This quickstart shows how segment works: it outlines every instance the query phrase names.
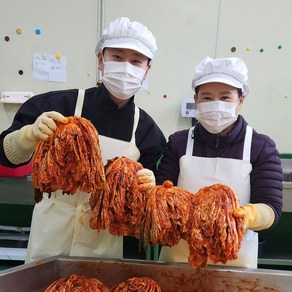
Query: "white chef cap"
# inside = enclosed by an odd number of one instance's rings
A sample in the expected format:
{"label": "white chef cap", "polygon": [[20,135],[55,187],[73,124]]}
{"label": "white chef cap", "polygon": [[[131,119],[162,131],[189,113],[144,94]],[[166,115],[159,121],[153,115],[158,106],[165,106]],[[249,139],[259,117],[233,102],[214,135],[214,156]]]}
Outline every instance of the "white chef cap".
{"label": "white chef cap", "polygon": [[95,51],[96,53],[108,47],[115,48],[122,48],[131,49],[137,51],[151,59],[153,59],[153,56],[157,49],[156,40],[151,31],[145,26],[138,22],[131,22],[128,18],[124,17],[120,17],[111,22],[108,28],[104,29],[101,37],[97,44],[96,50]]}
{"label": "white chef cap", "polygon": [[214,82],[218,82],[230,85],[234,87],[242,89],[243,95],[246,96],[248,95],[250,88],[247,82],[248,78],[248,70],[246,65],[241,59],[236,57],[226,58],[217,58],[213,59],[209,57],[205,57],[195,68],[195,72],[194,77],[192,83],[192,88],[194,91],[197,86],[207,83]]}

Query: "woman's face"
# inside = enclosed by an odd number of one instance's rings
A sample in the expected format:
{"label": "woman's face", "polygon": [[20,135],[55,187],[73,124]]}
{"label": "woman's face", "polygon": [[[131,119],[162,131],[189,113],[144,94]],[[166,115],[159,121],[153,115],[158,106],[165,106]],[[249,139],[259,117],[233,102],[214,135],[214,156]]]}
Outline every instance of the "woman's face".
{"label": "woman's face", "polygon": [[218,101],[218,100],[226,102],[238,102],[237,112],[241,109],[244,100],[244,96],[239,96],[238,91],[238,89],[232,86],[223,83],[215,82],[210,82],[212,83],[208,83],[200,85],[198,91],[196,96],[195,94],[195,100],[196,104],[203,102]]}

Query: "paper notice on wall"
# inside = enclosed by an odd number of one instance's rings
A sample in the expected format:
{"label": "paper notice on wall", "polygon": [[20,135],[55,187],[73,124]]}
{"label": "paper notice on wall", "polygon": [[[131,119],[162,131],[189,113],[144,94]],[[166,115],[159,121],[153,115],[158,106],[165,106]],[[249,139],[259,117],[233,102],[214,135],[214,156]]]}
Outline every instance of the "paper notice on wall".
{"label": "paper notice on wall", "polygon": [[50,55],[46,55],[37,53],[34,55],[33,66],[33,78],[36,79],[49,81],[54,82],[66,82],[67,64],[67,57],[62,56],[62,57],[57,59],[56,56]]}

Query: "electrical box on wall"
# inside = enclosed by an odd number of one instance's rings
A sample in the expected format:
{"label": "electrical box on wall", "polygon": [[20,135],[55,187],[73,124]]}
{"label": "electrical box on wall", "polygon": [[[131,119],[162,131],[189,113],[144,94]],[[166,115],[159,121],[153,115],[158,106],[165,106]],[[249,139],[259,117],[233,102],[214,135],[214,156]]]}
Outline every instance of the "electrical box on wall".
{"label": "electrical box on wall", "polygon": [[28,99],[34,95],[32,92],[11,92],[5,91],[7,92],[2,92],[0,98],[0,103],[23,103],[28,100]]}
{"label": "electrical box on wall", "polygon": [[183,117],[193,118],[197,117],[196,116],[195,102],[194,99],[184,99],[181,104],[181,113]]}

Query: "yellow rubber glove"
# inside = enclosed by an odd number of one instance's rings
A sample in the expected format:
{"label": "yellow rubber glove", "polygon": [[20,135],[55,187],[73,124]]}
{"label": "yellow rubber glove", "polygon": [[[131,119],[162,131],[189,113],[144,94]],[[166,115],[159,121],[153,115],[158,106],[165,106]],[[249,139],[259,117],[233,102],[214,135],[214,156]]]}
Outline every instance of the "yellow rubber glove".
{"label": "yellow rubber glove", "polygon": [[148,189],[150,190],[155,186],[156,182],[154,174],[151,170],[144,168],[137,172],[139,188],[142,190],[146,190]]}
{"label": "yellow rubber glove", "polygon": [[28,161],[31,157],[34,151],[36,144],[39,140],[45,140],[55,131],[57,127],[56,122],[67,123],[67,118],[57,112],[54,111],[50,112],[46,112],[42,114],[36,119],[35,123],[31,125],[27,125],[23,127],[19,130],[11,133],[7,135],[4,139],[3,144],[4,150],[7,157],[12,163],[17,164],[23,163]]}
{"label": "yellow rubber glove", "polygon": [[237,217],[245,219],[244,220],[244,225],[245,229],[249,229],[251,230],[258,231],[263,230],[268,228],[273,224],[275,215],[273,209],[267,205],[262,203],[254,204],[249,203],[245,205],[241,206],[233,211],[233,215]]}
{"label": "yellow rubber glove", "polygon": [[57,128],[56,122],[67,123],[68,121],[66,117],[65,117],[61,114],[58,112],[52,111],[50,112],[46,112],[40,115],[37,119],[33,125],[31,125],[31,131],[30,136],[32,137],[28,137],[29,132],[27,135],[27,138],[33,138],[37,140],[46,140]]}

